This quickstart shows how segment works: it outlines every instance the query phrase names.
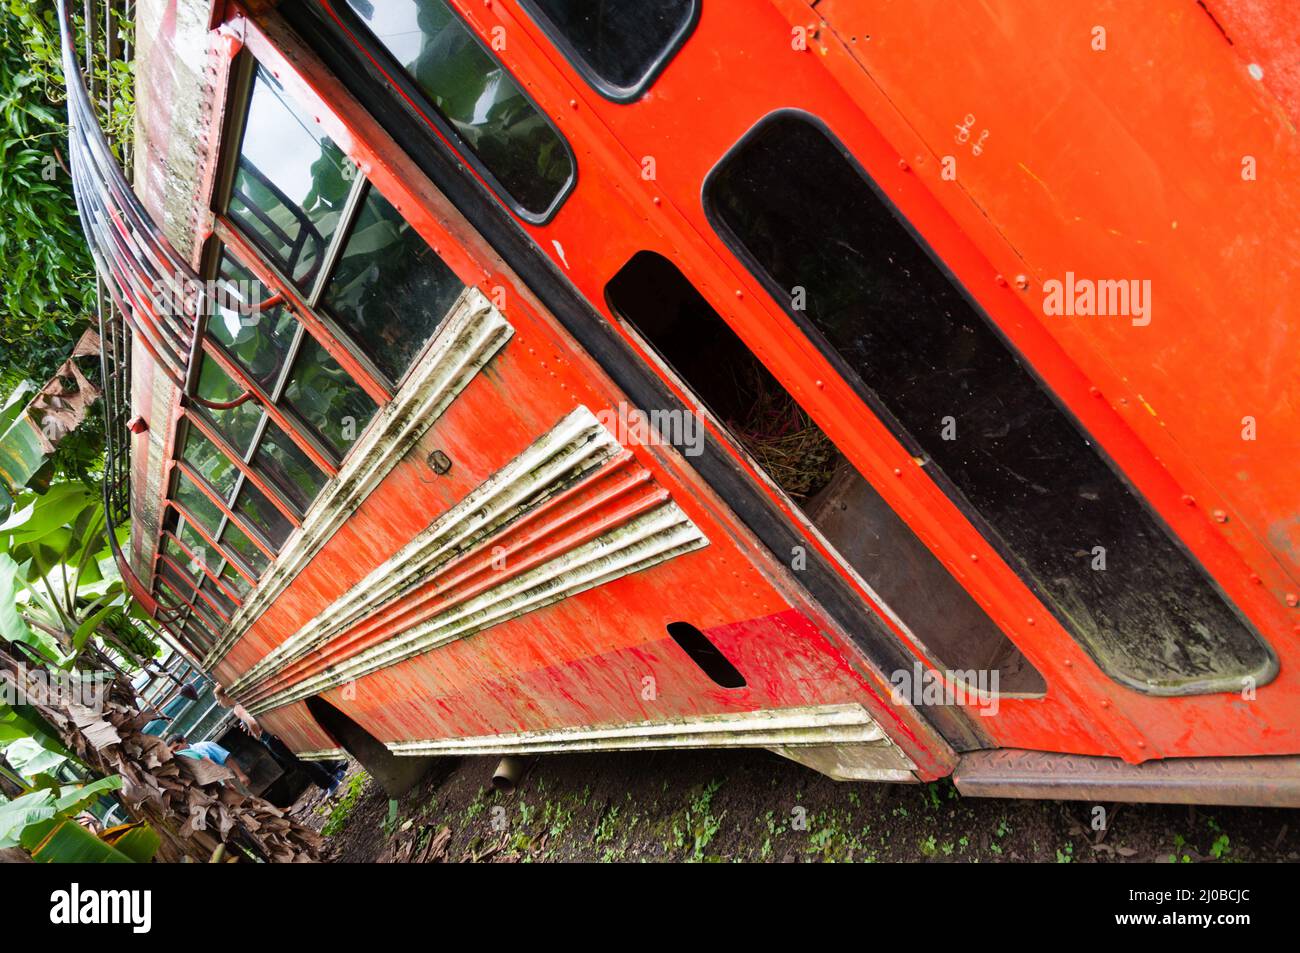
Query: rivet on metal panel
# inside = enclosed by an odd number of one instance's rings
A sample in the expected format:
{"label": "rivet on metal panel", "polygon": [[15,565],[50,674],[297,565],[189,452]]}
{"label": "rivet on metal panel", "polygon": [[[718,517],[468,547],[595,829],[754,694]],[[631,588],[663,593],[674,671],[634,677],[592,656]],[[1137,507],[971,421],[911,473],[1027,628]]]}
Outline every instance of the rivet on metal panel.
{"label": "rivet on metal panel", "polygon": [[444,475],[451,469],[452,463],[451,459],[441,450],[435,450],[428,455],[427,460],[429,466],[437,475]]}
{"label": "rivet on metal panel", "polygon": [[1212,514],[1213,519],[1217,522],[1222,523],[1226,523],[1228,520],[1228,516],[1224,510],[1220,509],[1215,509]]}
{"label": "rivet on metal panel", "polygon": [[1300,596],[1292,592],[1285,593],[1285,602],[1290,607],[1295,607],[1300,606]]}

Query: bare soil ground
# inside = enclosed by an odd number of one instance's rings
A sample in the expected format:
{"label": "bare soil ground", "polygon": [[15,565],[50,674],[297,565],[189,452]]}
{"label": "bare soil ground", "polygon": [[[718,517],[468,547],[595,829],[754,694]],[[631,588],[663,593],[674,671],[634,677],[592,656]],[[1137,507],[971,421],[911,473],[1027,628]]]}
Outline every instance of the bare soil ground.
{"label": "bare soil ground", "polygon": [[[826,862],[830,861],[1003,862],[1280,862],[1300,860],[1300,810],[963,799],[947,781],[921,786],[837,783],[764,751],[714,751],[547,756],[533,760],[517,791],[506,796],[490,788],[495,758],[450,759],[399,801],[393,816],[387,795],[355,765],[332,799],[312,787],[295,808],[296,815],[329,835],[330,858],[338,862],[516,862],[581,861]],[[1093,829],[1097,806],[1105,809],[1106,829]]]}

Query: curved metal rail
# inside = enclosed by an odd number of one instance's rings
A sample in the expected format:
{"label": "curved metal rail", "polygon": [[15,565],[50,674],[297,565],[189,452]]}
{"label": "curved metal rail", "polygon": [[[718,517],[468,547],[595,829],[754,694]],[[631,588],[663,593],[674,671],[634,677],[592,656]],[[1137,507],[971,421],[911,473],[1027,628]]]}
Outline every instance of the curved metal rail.
{"label": "curved metal rail", "polygon": [[[176,387],[183,388],[197,338],[195,325],[204,305],[202,285],[196,273],[167,240],[134,193],[99,124],[77,54],[75,29],[67,0],[57,1],[69,119],[69,156],[73,186],[81,221],[98,274],[97,286],[106,453],[103,494],[110,546],[125,585],[156,622],[160,622],[179,645],[180,641],[169,628],[176,616],[163,607],[133,570],[116,537],[116,528],[130,523],[131,353],[133,341],[139,343]],[[88,58],[93,52],[92,4],[86,4],[86,44]]]}

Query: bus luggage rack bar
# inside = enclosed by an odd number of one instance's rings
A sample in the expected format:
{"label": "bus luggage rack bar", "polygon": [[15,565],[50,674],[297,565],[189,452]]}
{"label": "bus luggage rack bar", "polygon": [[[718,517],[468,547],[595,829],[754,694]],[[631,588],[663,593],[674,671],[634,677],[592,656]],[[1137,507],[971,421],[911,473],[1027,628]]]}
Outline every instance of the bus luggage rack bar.
{"label": "bus luggage rack bar", "polygon": [[[130,522],[131,358],[133,341],[139,343],[176,387],[184,387],[196,340],[196,319],[204,304],[197,274],[173,248],[137,198],[100,125],[93,106],[99,93],[112,104],[111,68],[106,88],[100,91],[93,69],[96,24],[102,24],[107,57],[129,59],[130,47],[118,40],[114,19],[120,13],[130,17],[132,3],[85,3],[83,29],[87,69],[84,73],[76,51],[77,32],[67,0],[57,0],[68,113],[69,156],[74,195],[97,273],[96,304],[101,344],[100,357],[105,428],[105,462],[102,491],[110,545],[124,584],[174,644],[181,642],[172,626],[176,616],[160,605],[145,583],[137,576],[117,540],[115,529]],[[122,143],[122,155],[130,156],[129,143]]]}
{"label": "bus luggage rack bar", "polygon": [[196,316],[203,310],[202,286],[195,271],[171,245],[135,195],[113,153],[96,116],[75,49],[75,31],[66,0],[59,0],[60,26],[69,116],[69,150],[74,190],[84,230],[99,273],[115,306],[124,316],[141,343],[177,387],[184,387],[195,341]]}

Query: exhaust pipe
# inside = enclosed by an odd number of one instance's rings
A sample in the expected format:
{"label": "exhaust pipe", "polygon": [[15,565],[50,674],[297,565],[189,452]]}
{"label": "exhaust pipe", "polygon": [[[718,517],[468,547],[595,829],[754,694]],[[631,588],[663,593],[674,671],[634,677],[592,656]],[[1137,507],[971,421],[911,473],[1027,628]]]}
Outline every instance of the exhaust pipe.
{"label": "exhaust pipe", "polygon": [[508,794],[514,791],[524,772],[526,765],[525,759],[513,756],[508,756],[501,759],[493,774],[492,781],[493,788],[501,793]]}

